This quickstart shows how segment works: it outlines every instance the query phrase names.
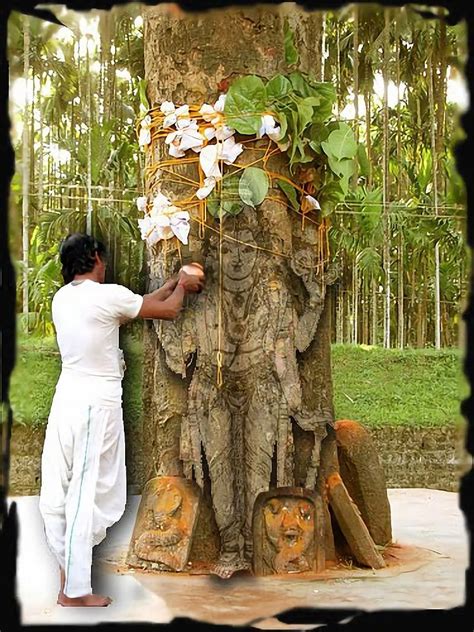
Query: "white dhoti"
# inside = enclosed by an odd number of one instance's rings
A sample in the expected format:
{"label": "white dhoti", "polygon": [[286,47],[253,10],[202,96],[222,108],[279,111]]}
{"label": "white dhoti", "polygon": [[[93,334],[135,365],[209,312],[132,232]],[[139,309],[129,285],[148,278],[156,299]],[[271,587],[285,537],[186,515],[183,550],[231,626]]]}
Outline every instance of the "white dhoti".
{"label": "white dhoti", "polygon": [[44,521],[46,538],[50,549],[65,572],[65,595],[69,597],[83,596],[92,592],[91,583],[92,548],[104,539],[107,528],[119,520],[125,509],[126,493],[125,445],[121,401],[115,396],[121,389],[121,380],[107,381],[81,376],[63,371],[57,387],[48,421],[42,457],[42,474],[40,498],[40,511]]}

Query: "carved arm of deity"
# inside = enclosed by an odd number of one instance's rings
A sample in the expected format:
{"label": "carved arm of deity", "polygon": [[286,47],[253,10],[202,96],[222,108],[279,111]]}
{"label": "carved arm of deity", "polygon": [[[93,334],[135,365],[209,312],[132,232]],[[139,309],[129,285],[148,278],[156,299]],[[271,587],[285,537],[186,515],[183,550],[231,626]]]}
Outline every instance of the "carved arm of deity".
{"label": "carved arm of deity", "polygon": [[153,321],[155,330],[165,353],[166,363],[171,370],[182,377],[186,377],[186,370],[187,364],[192,354],[196,352],[198,346],[195,334],[194,312],[193,308],[187,308],[176,321]]}
{"label": "carved arm of deity", "polygon": [[336,265],[332,264],[323,272],[317,272],[315,269],[315,254],[313,249],[306,248],[297,252],[291,261],[291,268],[296,275],[301,278],[308,295],[308,297],[305,301],[303,312],[298,319],[295,338],[296,347],[299,352],[304,352],[309,346],[315,336],[320,317],[324,308],[327,286],[333,284],[339,274]]}

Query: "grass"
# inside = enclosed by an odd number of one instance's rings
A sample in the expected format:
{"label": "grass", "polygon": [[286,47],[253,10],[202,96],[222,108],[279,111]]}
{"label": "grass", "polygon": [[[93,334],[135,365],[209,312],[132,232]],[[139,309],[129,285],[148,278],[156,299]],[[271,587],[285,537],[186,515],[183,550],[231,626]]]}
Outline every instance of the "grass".
{"label": "grass", "polygon": [[345,345],[333,345],[332,352],[334,399],[336,419],[353,419],[373,427],[388,425],[410,425],[433,426],[464,423],[460,411],[460,401],[468,395],[468,386],[462,371],[463,353],[458,349],[425,349],[387,350],[377,347]]}
{"label": "grass", "polygon": [[[463,423],[459,409],[461,399],[468,395],[468,387],[462,372],[462,353],[459,349],[388,350],[376,347],[345,345],[333,345],[332,350],[335,419],[354,419],[370,427],[389,425],[437,426]],[[54,338],[19,337],[17,344],[17,362],[11,381],[10,394],[15,424],[42,425],[46,423],[56,382],[60,372],[60,357]],[[124,381],[124,417],[128,424],[138,423],[142,411],[141,394],[142,354],[140,341],[125,336],[122,344],[127,365]]]}

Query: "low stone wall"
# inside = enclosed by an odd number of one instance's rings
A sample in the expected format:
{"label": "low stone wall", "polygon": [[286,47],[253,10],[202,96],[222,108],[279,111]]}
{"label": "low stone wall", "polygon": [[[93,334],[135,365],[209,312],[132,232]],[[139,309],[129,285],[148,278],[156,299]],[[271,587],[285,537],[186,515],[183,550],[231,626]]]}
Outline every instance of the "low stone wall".
{"label": "low stone wall", "polygon": [[[464,450],[464,430],[453,426],[431,428],[390,426],[369,431],[378,449],[379,457],[385,473],[387,487],[392,488],[412,487],[438,489],[448,491],[458,491],[460,477],[471,467],[472,459]],[[12,434],[9,482],[9,495],[35,495],[39,494],[41,457],[45,428],[33,428],[14,424]],[[148,472],[143,472],[143,459],[140,444],[140,426],[126,427],[127,463],[127,476],[130,493],[140,493]]]}
{"label": "low stone wall", "polygon": [[385,472],[387,487],[392,488],[404,488],[415,487],[436,489],[448,491],[458,491],[461,476],[471,468],[472,458],[465,450],[465,429],[454,426],[448,426],[428,428],[424,427],[401,427],[391,426],[370,430],[371,435],[376,444],[380,460]]}

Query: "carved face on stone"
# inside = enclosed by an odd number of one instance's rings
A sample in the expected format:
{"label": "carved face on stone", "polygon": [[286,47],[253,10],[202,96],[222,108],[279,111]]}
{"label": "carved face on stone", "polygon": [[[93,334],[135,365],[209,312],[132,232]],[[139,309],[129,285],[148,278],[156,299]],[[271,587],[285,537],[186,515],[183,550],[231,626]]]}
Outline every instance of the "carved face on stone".
{"label": "carved face on stone", "polygon": [[268,500],[264,507],[264,521],[268,538],[278,552],[296,550],[303,553],[312,541],[314,530],[314,507],[309,501],[300,498],[282,497],[276,497]]}
{"label": "carved face on stone", "polygon": [[224,239],[222,247],[223,263],[223,271],[225,279],[235,283],[246,279],[251,276],[257,260],[258,250],[253,246],[257,245],[252,231],[248,228],[234,230],[231,234],[233,238],[239,240],[239,242]]}

